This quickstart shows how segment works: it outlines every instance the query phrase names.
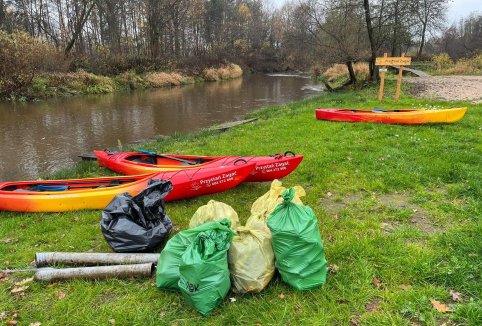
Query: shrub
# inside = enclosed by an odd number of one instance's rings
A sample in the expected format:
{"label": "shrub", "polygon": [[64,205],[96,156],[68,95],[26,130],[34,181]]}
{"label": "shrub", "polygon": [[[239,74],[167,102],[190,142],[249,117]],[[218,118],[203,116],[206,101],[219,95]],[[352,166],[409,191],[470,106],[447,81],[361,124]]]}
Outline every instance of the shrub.
{"label": "shrub", "polygon": [[93,94],[108,93],[112,92],[114,89],[114,84],[112,79],[104,76],[100,76],[81,70],[76,72],[66,73],[50,73],[47,75],[49,82],[49,86],[67,88],[72,91],[83,93]]}
{"label": "shrub", "polygon": [[187,83],[187,79],[182,75],[174,72],[170,73],[162,72],[150,72],[145,75],[145,78],[152,88],[153,87],[178,86]]}
{"label": "shrub", "polygon": [[450,66],[453,65],[453,61],[447,53],[442,53],[432,57],[432,61],[434,64],[436,70],[440,70],[445,69]]}
{"label": "shrub", "polygon": [[[45,44],[26,33],[22,32],[16,32],[9,34],[1,30],[0,31],[0,96],[6,97],[21,93],[31,84],[35,77],[40,71],[51,69],[55,65],[50,57],[53,54],[57,55],[58,51],[50,45]],[[57,58],[56,65],[61,67],[64,62]]]}
{"label": "shrub", "polygon": [[220,68],[212,68],[214,67],[204,69],[203,76],[206,81],[215,81],[231,79],[238,78],[242,76],[243,72],[240,66],[233,64],[228,65],[219,67]]}
{"label": "shrub", "polygon": [[115,81],[119,86],[121,88],[134,89],[145,88],[149,86],[149,82],[140,76],[134,71],[130,70],[123,73],[115,77]]}
{"label": "shrub", "polygon": [[482,71],[482,53],[479,54],[473,57],[470,61],[471,66],[475,69],[480,71],[481,69]]}

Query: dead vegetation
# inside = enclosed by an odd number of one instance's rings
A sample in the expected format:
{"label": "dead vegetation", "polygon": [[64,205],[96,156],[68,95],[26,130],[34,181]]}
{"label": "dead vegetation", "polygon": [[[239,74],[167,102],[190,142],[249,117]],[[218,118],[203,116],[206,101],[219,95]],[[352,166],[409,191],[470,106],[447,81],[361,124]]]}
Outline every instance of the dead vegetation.
{"label": "dead vegetation", "polygon": [[223,66],[216,68],[213,67],[205,69],[204,68],[203,75],[204,80],[209,81],[215,81],[232,79],[241,77],[243,73],[241,67],[235,64],[228,64],[230,65]]}

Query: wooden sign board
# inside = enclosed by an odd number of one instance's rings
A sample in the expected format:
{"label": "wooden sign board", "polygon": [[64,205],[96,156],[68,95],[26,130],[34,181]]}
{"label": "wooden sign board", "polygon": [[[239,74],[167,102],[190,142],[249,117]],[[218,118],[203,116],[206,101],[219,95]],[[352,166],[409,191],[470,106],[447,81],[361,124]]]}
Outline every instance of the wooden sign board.
{"label": "wooden sign board", "polygon": [[411,65],[411,57],[377,57],[375,63],[375,65],[380,66],[391,65],[396,66]]}
{"label": "wooden sign board", "polygon": [[383,57],[377,57],[375,63],[376,66],[384,66],[380,69],[381,77],[379,95],[379,100],[381,103],[383,96],[384,84],[385,74],[387,71],[386,66],[399,66],[399,72],[397,80],[397,86],[395,94],[395,99],[399,99],[402,78],[403,70],[403,65],[411,65],[411,57],[405,57],[404,53],[401,54],[401,57],[388,57],[386,52]]}

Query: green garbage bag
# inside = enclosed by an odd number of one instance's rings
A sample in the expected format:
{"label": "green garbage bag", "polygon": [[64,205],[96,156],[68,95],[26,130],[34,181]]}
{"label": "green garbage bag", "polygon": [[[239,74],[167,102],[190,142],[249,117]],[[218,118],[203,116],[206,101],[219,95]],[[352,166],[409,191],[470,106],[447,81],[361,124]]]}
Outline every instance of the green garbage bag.
{"label": "green garbage bag", "polygon": [[309,206],[297,205],[291,202],[295,194],[294,188],[288,189],[282,193],[283,202],[279,204],[268,218],[267,224],[272,234],[272,240],[275,257],[275,264],[282,276],[282,280],[297,289],[302,290],[311,289],[324,283],[326,279],[327,269],[327,262],[325,258],[321,236],[316,217],[313,211]]}
{"label": "green garbage bag", "polygon": [[230,227],[230,221],[226,219],[216,221],[208,222],[191,229],[185,230],[178,233],[168,241],[164,249],[162,250],[157,267],[156,276],[156,283],[158,288],[161,288],[173,290],[179,290],[178,284],[179,280],[179,266],[181,262],[181,257],[187,249],[200,233],[212,230],[231,232]]}
{"label": "green garbage bag", "polygon": [[179,268],[180,279],[178,284],[182,294],[193,307],[203,315],[206,315],[213,309],[223,301],[231,286],[227,252],[230,246],[234,234],[231,230],[227,229],[214,228],[199,233],[194,240],[188,247],[182,256]]}

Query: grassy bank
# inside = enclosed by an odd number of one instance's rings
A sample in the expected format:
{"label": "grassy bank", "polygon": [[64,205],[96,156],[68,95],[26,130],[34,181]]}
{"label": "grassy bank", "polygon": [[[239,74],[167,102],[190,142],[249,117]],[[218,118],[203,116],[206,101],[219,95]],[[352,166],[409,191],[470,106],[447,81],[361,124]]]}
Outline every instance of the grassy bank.
{"label": "grassy bank", "polygon": [[[263,293],[252,295],[229,294],[235,301],[227,300],[208,317],[202,317],[186,304],[180,294],[157,290],[153,280],[114,280],[94,282],[76,281],[51,284],[28,283],[29,288],[18,293],[11,293],[14,282],[24,279],[28,274],[11,275],[10,279],[0,281],[0,314],[2,321],[15,320],[24,325],[39,321],[44,325],[110,325],[183,324],[340,325],[427,325],[455,324],[478,325],[482,322],[481,236],[482,194],[482,111],[475,105],[417,100],[404,93],[399,103],[387,101],[386,108],[436,106],[441,108],[468,105],[470,110],[462,121],[453,125],[412,126],[336,123],[315,120],[313,110],[318,107],[355,107],[370,108],[376,106],[377,89],[370,88],[324,95],[318,98],[278,107],[270,107],[248,115],[259,118],[257,122],[237,127],[225,133],[204,132],[194,135],[179,135],[141,146],[148,149],[177,153],[263,155],[291,150],[306,156],[297,170],[283,181],[285,186],[302,185],[307,191],[306,204],[311,206],[317,215],[331,269],[326,285],[313,291],[299,292],[282,283],[277,276]],[[0,213],[0,268],[28,268],[35,251],[81,251],[110,252],[99,228],[99,210],[56,214],[32,214]],[[180,229],[186,229],[193,212],[211,198],[233,206],[244,224],[253,201],[268,190],[270,184],[244,184],[225,193],[167,204],[168,214]],[[61,172],[58,177],[93,176],[107,172],[85,161],[74,170]],[[454,312],[442,313],[433,308],[431,299],[446,305]],[[388,81],[387,90],[395,86]]]}
{"label": "grassy bank", "polygon": [[102,94],[135,89],[141,89],[178,86],[197,83],[201,83],[205,81],[219,81],[232,79],[241,77],[243,73],[242,69],[236,64],[228,64],[228,65],[217,67],[209,67],[203,70],[198,74],[178,72],[156,72],[156,71],[140,74],[133,71],[128,71],[113,77],[98,75],[81,70],[74,72],[61,72],[39,73],[23,86],[7,94],[3,94],[6,99],[20,101],[32,100],[75,95]]}

